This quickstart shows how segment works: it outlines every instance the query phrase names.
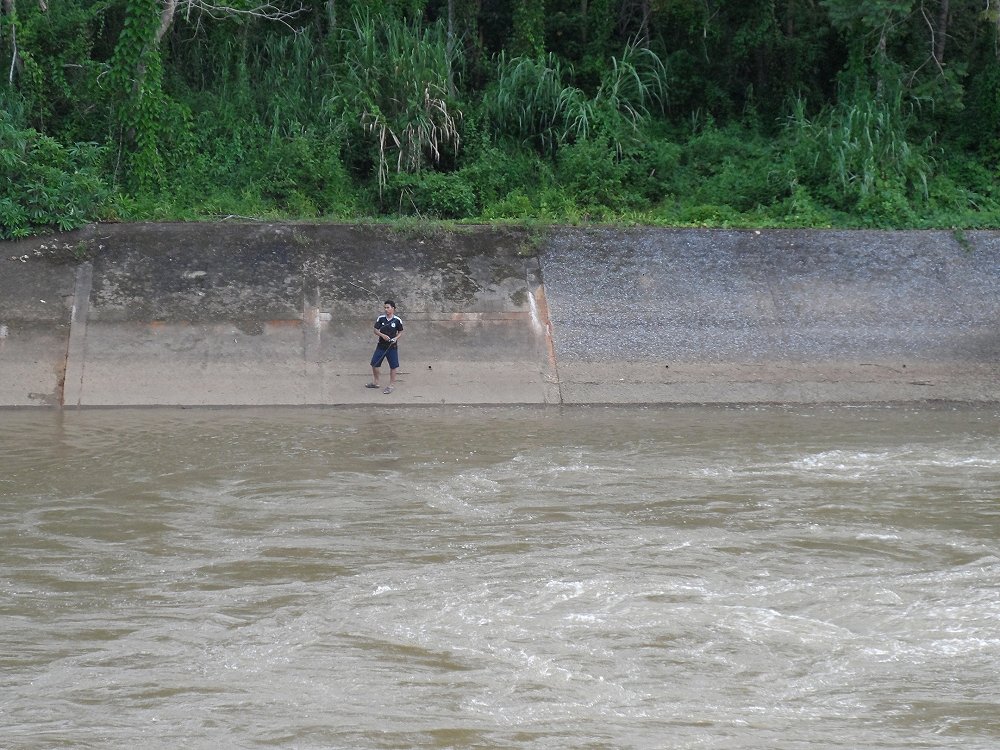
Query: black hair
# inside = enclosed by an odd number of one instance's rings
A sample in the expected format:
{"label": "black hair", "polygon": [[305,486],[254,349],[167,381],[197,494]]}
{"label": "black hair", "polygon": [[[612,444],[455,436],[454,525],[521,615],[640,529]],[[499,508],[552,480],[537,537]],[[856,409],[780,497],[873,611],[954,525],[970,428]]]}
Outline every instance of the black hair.
{"label": "black hair", "polygon": [[384,304],[389,305],[395,310],[396,306],[395,302],[391,299],[386,299],[388,300],[385,300]]}

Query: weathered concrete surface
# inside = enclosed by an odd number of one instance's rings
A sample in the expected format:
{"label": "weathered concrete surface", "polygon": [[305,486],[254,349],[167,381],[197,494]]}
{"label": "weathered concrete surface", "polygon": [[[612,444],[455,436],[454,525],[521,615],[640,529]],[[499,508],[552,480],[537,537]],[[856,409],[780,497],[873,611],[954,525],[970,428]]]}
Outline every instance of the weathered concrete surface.
{"label": "weathered concrete surface", "polygon": [[4,255],[0,256],[0,406],[59,405],[61,398],[72,309],[75,269],[72,265],[51,266],[44,258],[45,251],[36,243],[0,243]]}
{"label": "weathered concrete surface", "polygon": [[[46,402],[75,406],[146,405],[250,405],[393,403],[547,403],[559,400],[549,362],[546,331],[531,309],[539,284],[538,259],[524,251],[525,235],[515,232],[406,233],[341,226],[178,225],[96,226],[63,242],[94,259],[71,265],[66,252],[36,256],[32,243],[9,243],[0,264],[0,324],[8,327],[0,364],[2,405],[32,404],[30,392],[46,393]],[[372,377],[368,362],[375,344],[372,323],[388,297],[395,298],[406,327],[401,343],[400,387],[390,396],[362,387]],[[71,292],[59,315],[37,320],[46,311],[33,298],[52,294],[51,285]]]}
{"label": "weathered concrete surface", "polygon": [[563,402],[867,402],[939,399],[994,402],[1000,395],[1000,234],[971,232],[960,241],[948,232],[714,231],[645,230],[561,232],[551,237],[542,258]]}
{"label": "weathered concrete surface", "polygon": [[[149,224],[96,226],[54,239],[0,244],[0,406],[522,403],[873,402],[942,399],[979,402],[1000,401],[1000,233],[902,232],[635,230],[553,230],[541,238],[519,230],[398,231],[346,226]],[[391,395],[367,389],[373,321],[386,297],[396,298],[405,327],[399,388]]]}

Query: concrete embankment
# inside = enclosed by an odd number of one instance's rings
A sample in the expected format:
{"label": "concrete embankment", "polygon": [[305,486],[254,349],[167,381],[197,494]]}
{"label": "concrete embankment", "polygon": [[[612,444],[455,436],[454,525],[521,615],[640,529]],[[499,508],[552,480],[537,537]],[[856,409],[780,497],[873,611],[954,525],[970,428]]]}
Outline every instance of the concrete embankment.
{"label": "concrete embankment", "polygon": [[[1000,233],[556,229],[535,233],[519,229],[395,230],[359,226],[143,224],[94,226],[67,235],[0,244],[0,406],[674,403],[1000,401]],[[394,298],[405,325],[398,387],[390,396],[362,387],[371,377],[372,324],[385,298]]]}

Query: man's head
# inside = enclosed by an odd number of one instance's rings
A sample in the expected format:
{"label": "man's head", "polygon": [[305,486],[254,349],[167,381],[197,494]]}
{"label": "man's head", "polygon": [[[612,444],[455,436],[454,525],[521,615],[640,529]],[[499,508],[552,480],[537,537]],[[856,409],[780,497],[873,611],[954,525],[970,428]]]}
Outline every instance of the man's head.
{"label": "man's head", "polygon": [[392,315],[394,314],[396,306],[394,301],[390,299],[387,299],[384,304],[384,307],[387,314]]}

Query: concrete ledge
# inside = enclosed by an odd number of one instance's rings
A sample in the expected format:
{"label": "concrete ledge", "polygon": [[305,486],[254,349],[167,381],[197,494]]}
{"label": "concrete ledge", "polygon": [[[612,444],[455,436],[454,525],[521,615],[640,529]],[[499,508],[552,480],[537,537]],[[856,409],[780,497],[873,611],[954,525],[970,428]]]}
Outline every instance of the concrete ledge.
{"label": "concrete ledge", "polygon": [[[557,229],[541,238],[516,229],[398,231],[353,226],[142,224],[98,226],[58,237],[0,244],[0,406],[463,404],[717,403],[789,402],[1000,401],[1000,233],[764,231]],[[362,387],[371,378],[372,323],[386,297],[396,298],[405,326],[398,389],[388,396]]]}
{"label": "concrete ledge", "polygon": [[691,403],[870,403],[930,401],[995,402],[1000,394],[1000,367],[966,363],[928,364],[820,362],[804,364],[788,362],[689,364],[659,365],[648,362],[624,362],[617,365],[588,363],[565,367],[560,370],[560,391],[564,404]]}

